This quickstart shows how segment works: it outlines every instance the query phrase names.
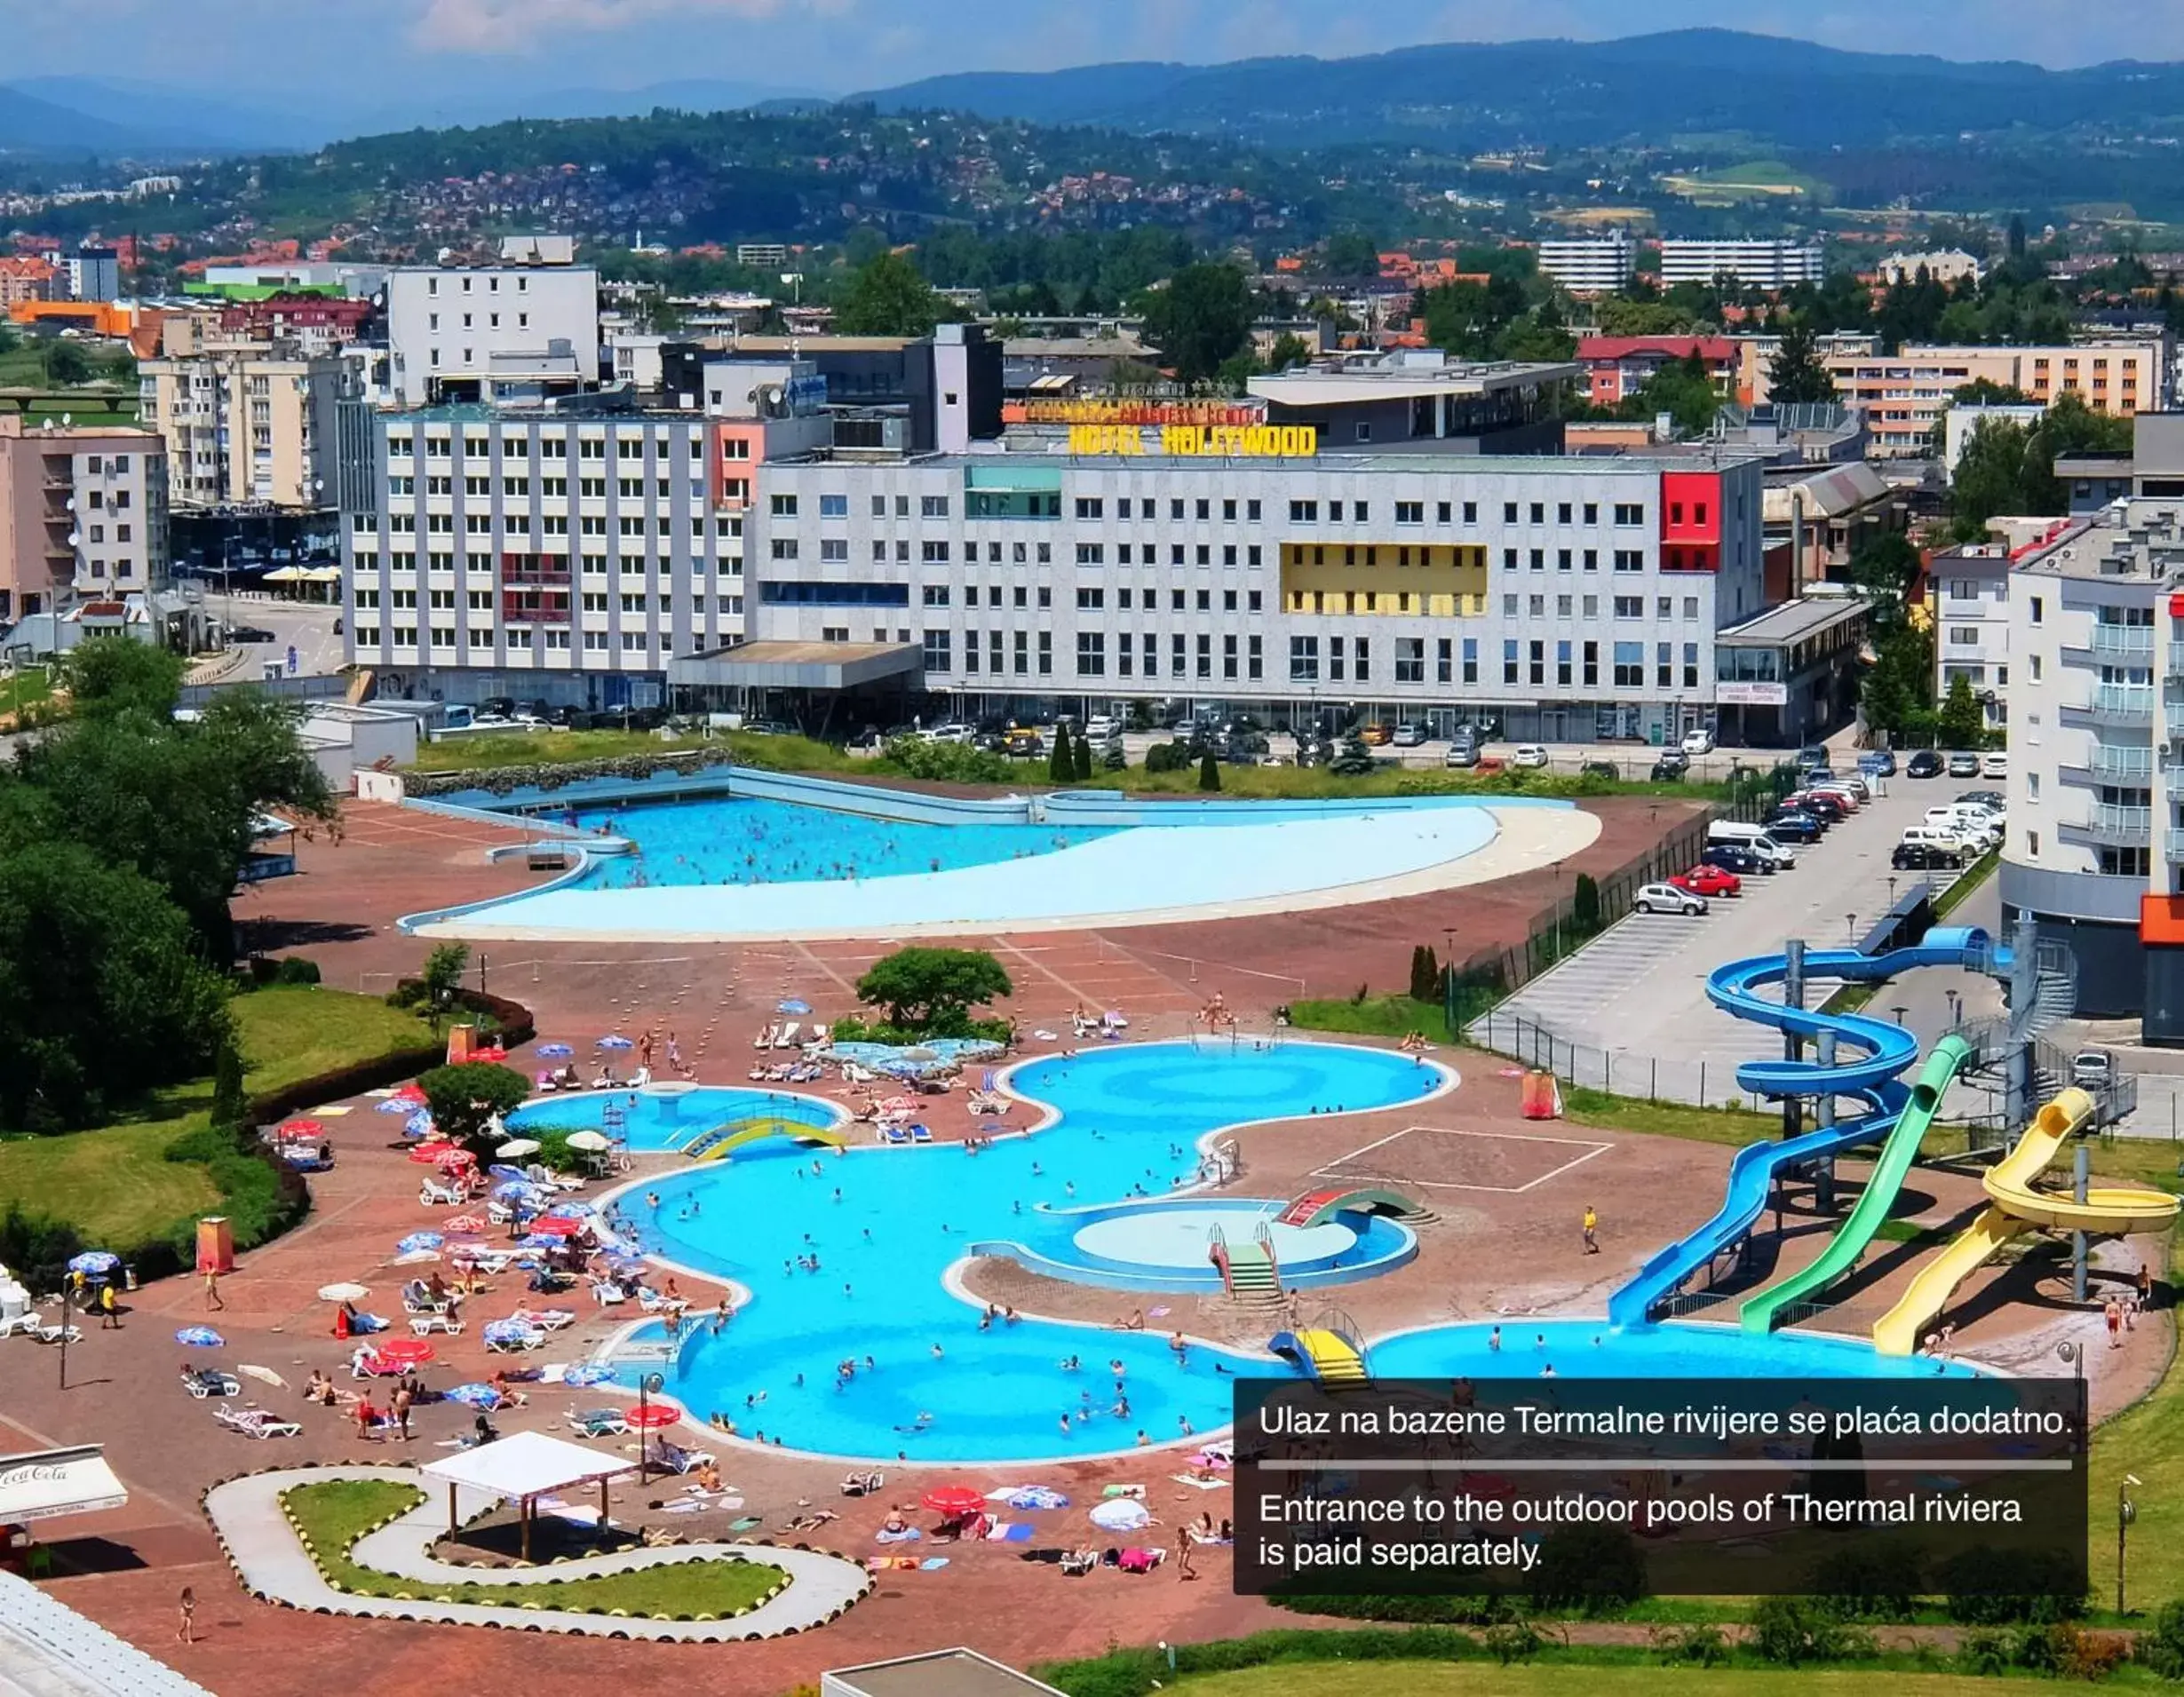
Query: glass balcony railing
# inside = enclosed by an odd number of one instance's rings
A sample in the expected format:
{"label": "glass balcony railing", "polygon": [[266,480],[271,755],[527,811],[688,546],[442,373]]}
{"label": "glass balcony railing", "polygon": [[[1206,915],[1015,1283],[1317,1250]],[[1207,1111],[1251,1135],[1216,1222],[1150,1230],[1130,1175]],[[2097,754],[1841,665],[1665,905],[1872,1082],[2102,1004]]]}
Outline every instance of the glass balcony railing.
{"label": "glass balcony railing", "polygon": [[2103,803],[2096,805],[2090,821],[2082,829],[2102,841],[2132,845],[2146,844],[2150,838],[2153,809],[2149,806]]}
{"label": "glass balcony railing", "polygon": [[2094,654],[2116,657],[2149,657],[2153,651],[2153,631],[2150,626],[2096,623],[2093,628],[2090,649]]}
{"label": "glass balcony railing", "polygon": [[[2152,684],[2102,683],[2096,685],[2088,710],[2097,718],[2116,723],[2135,723],[2151,720],[2156,694]],[[2184,725],[2184,702],[2172,703],[2170,711],[2172,734],[2179,725]]]}

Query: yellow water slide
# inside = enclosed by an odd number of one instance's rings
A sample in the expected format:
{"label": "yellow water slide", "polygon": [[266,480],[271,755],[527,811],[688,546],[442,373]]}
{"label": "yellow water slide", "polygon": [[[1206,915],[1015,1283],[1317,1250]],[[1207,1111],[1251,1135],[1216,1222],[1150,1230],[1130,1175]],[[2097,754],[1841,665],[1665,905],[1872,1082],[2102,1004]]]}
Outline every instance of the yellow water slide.
{"label": "yellow water slide", "polygon": [[2110,1236],[2166,1229],[2179,1213],[2179,1198],[2161,1192],[2124,1187],[2091,1188],[2082,1203],[2070,1193],[2034,1189],[2034,1182],[2093,1118],[2097,1105],[2090,1093],[2075,1088],[2063,1090],[2042,1108],[2014,1147],[1982,1180],[1990,1202],[1976,1221],[1918,1272],[1902,1299],[1875,1324],[1874,1345],[1883,1354],[1909,1355],[1915,1351],[1920,1329],[1942,1308],[1958,1284],[2012,1239],[2031,1230],[2069,1231]]}
{"label": "yellow water slide", "polygon": [[1303,1354],[1316,1377],[1325,1384],[1360,1383],[1367,1377],[1362,1357],[1354,1343],[1338,1332],[1322,1328],[1303,1328],[1291,1335],[1296,1350]]}

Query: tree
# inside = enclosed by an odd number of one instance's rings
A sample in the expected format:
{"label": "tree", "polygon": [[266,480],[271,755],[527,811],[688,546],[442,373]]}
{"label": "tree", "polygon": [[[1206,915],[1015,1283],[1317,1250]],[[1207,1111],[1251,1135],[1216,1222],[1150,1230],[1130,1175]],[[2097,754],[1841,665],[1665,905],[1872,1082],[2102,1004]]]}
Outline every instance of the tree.
{"label": "tree", "polygon": [[1936,727],[1938,738],[1944,746],[1954,749],[1977,749],[1984,739],[1986,716],[1966,675],[1959,672],[1950,678],[1948,692],[1940,708]]}
{"label": "tree", "polygon": [[1277,373],[1308,364],[1313,357],[1313,348],[1301,338],[1288,331],[1283,331],[1271,345],[1267,362],[1268,370]]}
{"label": "tree", "polygon": [[1837,398],[1833,378],[1820,357],[1814,331],[1795,320],[1783,329],[1780,346],[1769,366],[1769,393],[1773,400],[1784,404],[1831,402]]}
{"label": "tree", "polygon": [[1433,950],[1429,944],[1414,947],[1410,972],[1410,995],[1412,1000],[1426,1003],[1436,1003],[1441,999],[1441,970]]}
{"label": "tree", "polygon": [[1370,234],[1354,229],[1340,231],[1327,239],[1322,267],[1328,276],[1345,279],[1378,277],[1380,267],[1378,244]]}
{"label": "tree", "polygon": [[155,720],[170,718],[178,702],[187,667],[182,657],[150,644],[117,637],[95,639],[80,645],[64,658],[63,671],[76,718],[109,718],[126,713],[142,714]]}
{"label": "tree", "polygon": [[1203,793],[1218,793],[1222,788],[1219,762],[1213,750],[1209,748],[1203,753],[1200,761],[1196,788]]}
{"label": "tree", "polygon": [[1073,778],[1079,781],[1088,780],[1092,776],[1093,767],[1092,749],[1088,736],[1081,730],[1077,734],[1076,741]]}
{"label": "tree", "polygon": [[1148,293],[1145,305],[1145,332],[1182,382],[1201,382],[1213,376],[1226,361],[1247,345],[1255,310],[1244,274],[1232,265],[1196,264],[1177,272],[1165,289]]}
{"label": "tree", "polygon": [[1354,729],[1343,741],[1339,750],[1330,763],[1329,769],[1331,773],[1346,776],[1369,775],[1375,768],[1370,750]]}
{"label": "tree", "polygon": [[1876,632],[1884,635],[1908,624],[1910,601],[1924,569],[1918,550],[1901,533],[1890,533],[1872,539],[1854,552],[1847,565],[1851,581],[1872,605],[1871,621]]}
{"label": "tree", "polygon": [[468,947],[458,941],[438,945],[429,952],[420,975],[427,1004],[427,1014],[435,1030],[460,991],[469,959]]}
{"label": "tree", "polygon": [[835,328],[841,334],[915,337],[929,335],[941,317],[941,302],[909,257],[887,250],[869,260],[855,275],[836,311]]}
{"label": "tree", "polygon": [[1905,626],[1877,642],[1875,663],[1869,669],[1861,688],[1861,710],[1870,729],[1897,736],[1931,726],[1933,652],[1928,634]]}
{"label": "tree", "polygon": [[2016,386],[1999,384],[1984,376],[1952,390],[1950,397],[1951,405],[2031,405],[2031,398]]}
{"label": "tree", "polygon": [[1702,434],[1711,427],[1721,401],[1702,360],[1695,353],[1688,358],[1666,361],[1648,378],[1633,400],[1624,403],[1626,414],[1643,418],[1664,413],[1670,414],[1678,428],[1690,436]]}
{"label": "tree", "polygon": [[1069,725],[1064,721],[1056,725],[1053,741],[1049,753],[1048,777],[1051,782],[1062,783],[1069,782],[1074,778],[1075,764],[1070,744]]}
{"label": "tree", "polygon": [[47,345],[44,351],[44,363],[47,382],[58,388],[74,388],[86,383],[91,375],[91,361],[83,349],[75,341],[57,339]]}
{"label": "tree", "polygon": [[501,1118],[521,1106],[530,1093],[530,1083],[520,1073],[495,1063],[468,1062],[433,1068],[418,1077],[438,1134],[466,1146],[482,1165],[491,1160],[503,1134]]}
{"label": "tree", "polygon": [[2029,433],[2014,421],[1990,417],[1981,421],[1965,445],[1951,479],[1950,492],[1953,533],[1960,542],[1978,541],[1984,536],[1987,519],[1997,515],[2022,513],[2030,444]]}
{"label": "tree", "polygon": [[1601,903],[1597,882],[1588,874],[1579,873],[1576,878],[1573,890],[1571,917],[1571,929],[1582,935],[1598,932],[1601,919]]}
{"label": "tree", "polygon": [[246,1123],[249,1114],[243,1060],[232,1031],[224,1034],[214,1060],[213,1094],[210,1113],[211,1125],[221,1128],[240,1128]]}
{"label": "tree", "polygon": [[861,1003],[886,1008],[888,1024],[925,1035],[965,1035],[970,1010],[1013,993],[1012,979],[993,956],[984,951],[911,945],[880,958],[857,980],[856,992]]}

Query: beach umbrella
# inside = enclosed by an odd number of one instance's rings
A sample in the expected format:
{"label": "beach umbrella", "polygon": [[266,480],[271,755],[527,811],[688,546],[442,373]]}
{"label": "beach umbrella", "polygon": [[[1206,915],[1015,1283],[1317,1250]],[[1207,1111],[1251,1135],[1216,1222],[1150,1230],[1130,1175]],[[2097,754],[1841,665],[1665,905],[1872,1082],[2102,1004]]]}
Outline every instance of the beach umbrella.
{"label": "beach umbrella", "polygon": [[442,1221],[442,1231],[450,1236],[482,1233],[489,1228],[490,1222],[484,1217],[469,1214],[463,1214]]}
{"label": "beach umbrella", "polygon": [[391,1096],[377,1103],[374,1111],[383,1114],[409,1114],[417,1111],[414,1103],[399,1096]]}
{"label": "beach umbrella", "polygon": [[812,1005],[800,998],[790,998],[779,1002],[775,1011],[784,1015],[810,1015],[814,1011]]}
{"label": "beach umbrella", "polygon": [[623,1418],[631,1426],[639,1430],[657,1430],[674,1424],[682,1418],[682,1411],[673,1403],[652,1400],[643,1404],[632,1406],[623,1410]]}
{"label": "beach umbrella", "polygon": [[600,1131],[584,1130],[571,1134],[567,1139],[567,1146],[573,1150],[587,1153],[603,1153],[611,1147],[610,1140]]}
{"label": "beach umbrella", "polygon": [[519,1241],[517,1248],[527,1250],[536,1250],[559,1248],[563,1241],[559,1235],[533,1232]]}
{"label": "beach umbrella", "polygon": [[443,1257],[434,1249],[422,1249],[401,1253],[394,1257],[389,1265],[396,1266],[404,1266],[438,1262]]}
{"label": "beach umbrella", "polygon": [[425,1092],[420,1084],[413,1080],[399,1087],[393,1093],[393,1098],[414,1104],[423,1104],[428,1099]]}
{"label": "beach umbrella", "polygon": [[615,1376],[614,1368],[596,1364],[579,1364],[567,1368],[562,1374],[562,1384],[579,1388],[584,1388],[611,1382]]}
{"label": "beach umbrella", "polygon": [[936,1487],[925,1492],[920,1503],[926,1511],[949,1518],[965,1516],[978,1512],[984,1507],[984,1498],[981,1493],[969,1487],[950,1486]]}
{"label": "beach umbrella", "polygon": [[518,1137],[500,1145],[494,1153],[501,1159],[512,1160],[536,1154],[542,1146],[536,1139]]}
{"label": "beach umbrella", "polygon": [[505,1060],[507,1052],[504,1045],[490,1044],[473,1051],[471,1059],[479,1062],[502,1062]]}
{"label": "beach umbrella", "polygon": [[213,1348],[224,1346],[225,1340],[218,1332],[203,1326],[189,1326],[179,1329],[174,1334],[176,1343],[193,1348]]}
{"label": "beach umbrella", "polygon": [[322,1122],[308,1118],[300,1118],[283,1122],[278,1128],[278,1134],[284,1138],[314,1138],[323,1135],[325,1129]]}
{"label": "beach umbrella", "polygon": [[587,1227],[584,1220],[563,1215],[546,1214],[540,1217],[530,1224],[531,1234],[556,1238],[562,1238],[576,1234]]}
{"label": "beach umbrella", "polygon": [[1023,1510],[1057,1510],[1069,1507],[1070,1500],[1066,1495],[1050,1487],[1034,1486],[1019,1488],[1007,1494],[1004,1499],[1010,1507]]}
{"label": "beach umbrella", "polygon": [[402,1367],[416,1367],[432,1361],[436,1354],[432,1344],[423,1338],[394,1338],[377,1348],[377,1353],[382,1361]]}
{"label": "beach umbrella", "polygon": [[442,1248],[446,1240],[441,1233],[426,1231],[421,1231],[406,1235],[396,1242],[395,1249],[398,1253],[406,1255],[420,1251],[433,1251]]}
{"label": "beach umbrella", "polygon": [[565,1197],[552,1201],[544,1212],[548,1218],[584,1219],[596,1215],[599,1211],[594,1204],[578,1198]]}
{"label": "beach umbrella", "polygon": [[539,1328],[529,1320],[515,1316],[510,1316],[488,1322],[483,1328],[482,1336],[488,1342],[501,1342],[527,1336]]}
{"label": "beach umbrella", "polygon": [[92,1277],[102,1275],[112,1271],[120,1265],[120,1258],[115,1253],[100,1249],[83,1252],[70,1259],[67,1265],[69,1271]]}
{"label": "beach umbrella", "polygon": [[404,1136],[413,1138],[429,1138],[436,1131],[436,1124],[429,1110],[421,1107],[412,1110],[402,1129]]}
{"label": "beach umbrella", "polygon": [[454,1387],[441,1392],[442,1400],[455,1401],[484,1409],[496,1408],[502,1400],[499,1392],[492,1385],[473,1382]]}
{"label": "beach umbrella", "polygon": [[618,1034],[610,1034],[597,1040],[596,1047],[609,1051],[628,1051],[635,1046],[632,1040]]}
{"label": "beach umbrella", "polygon": [[361,1301],[369,1295],[369,1288],[356,1281],[342,1281],[322,1287],[317,1293],[319,1299],[329,1302],[338,1303]]}
{"label": "beach umbrella", "polygon": [[456,1147],[443,1150],[436,1156],[435,1165],[445,1172],[475,1166],[475,1157],[466,1149]]}
{"label": "beach umbrella", "polygon": [[285,1390],[289,1388],[287,1381],[274,1370],[262,1366],[244,1364],[235,1368],[238,1374],[248,1376],[278,1389]]}
{"label": "beach umbrella", "polygon": [[413,1146],[408,1152],[407,1159],[418,1164],[433,1164],[442,1155],[457,1146],[445,1139],[433,1139]]}
{"label": "beach umbrella", "polygon": [[1090,1518],[1092,1523],[1104,1530],[1119,1533],[1140,1530],[1151,1523],[1152,1516],[1142,1502],[1129,1498],[1116,1498],[1100,1503],[1091,1511]]}
{"label": "beach umbrella", "polygon": [[562,1059],[573,1057],[574,1051],[568,1043],[556,1042],[539,1045],[534,1052],[542,1059]]}
{"label": "beach umbrella", "polygon": [[541,1194],[537,1187],[527,1179],[507,1179],[495,1187],[491,1193],[492,1199],[509,1203],[535,1199]]}

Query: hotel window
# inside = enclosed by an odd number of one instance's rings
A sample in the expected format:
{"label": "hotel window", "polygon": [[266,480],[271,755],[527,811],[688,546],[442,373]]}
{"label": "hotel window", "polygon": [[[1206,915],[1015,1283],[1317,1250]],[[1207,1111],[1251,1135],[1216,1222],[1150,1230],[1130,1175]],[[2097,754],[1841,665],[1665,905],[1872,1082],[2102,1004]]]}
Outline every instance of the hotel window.
{"label": "hotel window", "polygon": [[1424,521],[1424,504],[1422,501],[1398,501],[1394,504],[1395,521],[1399,525],[1422,525]]}
{"label": "hotel window", "polygon": [[1290,675],[1291,681],[1314,682],[1319,678],[1319,662],[1318,638],[1311,636],[1293,636],[1291,639],[1291,660]]}
{"label": "hotel window", "polygon": [[1102,543],[1080,542],[1076,546],[1076,561],[1080,566],[1102,564],[1104,558],[1104,548]]}
{"label": "hotel window", "polygon": [[[928,584],[922,588],[922,604],[928,607],[947,607],[950,601],[950,586]],[[966,597],[967,601],[975,591],[969,591]]]}
{"label": "hotel window", "polygon": [[822,494],[820,498],[820,512],[822,518],[844,518],[847,517],[848,499],[846,494]]}
{"label": "hotel window", "polygon": [[1102,518],[1104,508],[1103,499],[1100,497],[1077,497],[1075,503],[1076,517],[1081,520]]}
{"label": "hotel window", "polygon": [[1395,643],[1394,679],[1397,684],[1410,683],[1417,684],[1425,682],[1425,640],[1418,638],[1398,638]]}
{"label": "hotel window", "polygon": [[1687,690],[1698,688],[1699,677],[1699,645],[1696,643],[1684,643],[1682,657],[1682,686]]}
{"label": "hotel window", "polygon": [[1661,642],[1656,644],[1656,688],[1666,689],[1673,687],[1673,651],[1672,643]]}
{"label": "hotel window", "polygon": [[1613,601],[1613,615],[1618,619],[1638,619],[1643,617],[1643,598],[1635,596],[1616,596]]}
{"label": "hotel window", "polygon": [[1201,634],[1196,637],[1195,646],[1196,677],[1201,679],[1210,679],[1212,676],[1211,639],[1210,634]]}
{"label": "hotel window", "polygon": [[1597,525],[1599,511],[1597,504],[1589,502],[1583,504],[1583,522],[1587,525]]}
{"label": "hotel window", "polygon": [[1513,524],[1519,521],[1519,504],[1511,501],[1504,503],[1503,512],[1503,521],[1506,524]]}
{"label": "hotel window", "polygon": [[1102,588],[1092,586],[1079,586],[1076,592],[1076,605],[1081,610],[1098,609],[1103,606],[1104,593]]}
{"label": "hotel window", "polygon": [[1572,682],[1572,643],[1567,639],[1561,639],[1556,644],[1556,682],[1559,686],[1569,686]]}
{"label": "hotel window", "polygon": [[1599,644],[1592,640],[1586,640],[1582,644],[1581,657],[1581,683],[1584,687],[1596,687],[1599,681]]}
{"label": "hotel window", "polygon": [[1104,676],[1106,664],[1104,634],[1097,631],[1080,631],[1077,635],[1076,669],[1078,675],[1092,677]]}
{"label": "hotel window", "polygon": [[921,559],[928,564],[946,564],[950,558],[950,545],[946,540],[927,540],[921,543]]}
{"label": "hotel window", "polygon": [[1616,687],[1641,687],[1643,683],[1643,644],[1640,642],[1616,642],[1613,648],[1614,664],[1613,682]]}
{"label": "hotel window", "polygon": [[1503,682],[1507,685],[1516,685],[1519,681],[1519,642],[1513,638],[1505,638],[1503,647]]}
{"label": "hotel window", "polygon": [[1292,500],[1290,504],[1290,519],[1291,522],[1316,522],[1318,516],[1318,504],[1316,501],[1307,500]]}
{"label": "hotel window", "polygon": [[1238,676],[1238,638],[1233,634],[1225,634],[1223,638],[1222,677],[1227,679],[1235,679]]}
{"label": "hotel window", "polygon": [[1178,678],[1187,675],[1188,668],[1188,640],[1184,633],[1171,633],[1170,647],[1170,675]]}
{"label": "hotel window", "polygon": [[947,518],[949,511],[949,499],[946,496],[925,496],[921,497],[920,507],[920,516],[926,518]]}
{"label": "hotel window", "polygon": [[848,544],[846,540],[836,538],[822,539],[820,558],[822,562],[832,562],[846,563],[848,558]]}
{"label": "hotel window", "polygon": [[1247,678],[1251,680],[1262,679],[1263,673],[1262,637],[1254,633],[1247,638],[1247,652],[1246,656]]}
{"label": "hotel window", "polygon": [[1616,572],[1628,574],[1641,573],[1644,568],[1644,558],[1642,550],[1614,550],[1613,568]]}

